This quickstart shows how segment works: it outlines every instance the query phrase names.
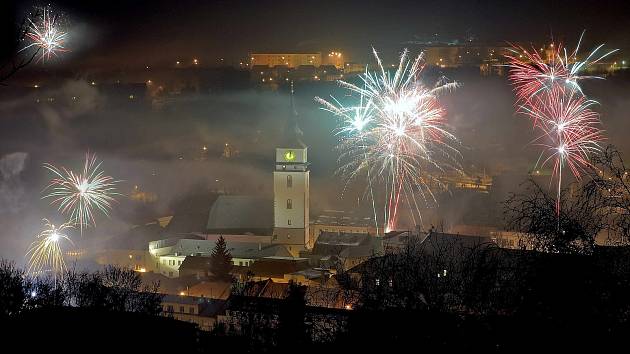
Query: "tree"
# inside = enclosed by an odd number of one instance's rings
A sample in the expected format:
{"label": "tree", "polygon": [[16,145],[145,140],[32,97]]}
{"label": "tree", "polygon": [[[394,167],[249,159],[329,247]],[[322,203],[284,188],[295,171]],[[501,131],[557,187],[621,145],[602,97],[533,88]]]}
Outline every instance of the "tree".
{"label": "tree", "polygon": [[158,291],[159,283],[148,284],[143,286],[140,274],[131,269],[108,266],[102,271],[90,273],[86,272],[79,273],[72,270],[66,272],[60,280],[50,276],[46,277],[32,278],[26,276],[24,272],[5,260],[0,260],[0,318],[8,316],[15,316],[29,311],[47,309],[77,308],[115,312],[132,312],[147,315],[159,315],[162,309],[161,304],[162,296]]}
{"label": "tree", "polygon": [[506,229],[521,234],[526,242],[526,246],[538,251],[556,253],[592,254],[595,245],[595,238],[600,231],[606,228],[606,218],[601,212],[601,199],[598,194],[589,192],[584,185],[575,185],[576,190],[572,191],[566,189],[562,190],[558,200],[530,178],[525,184],[525,188],[523,192],[512,193],[504,203],[504,213],[506,224]]}
{"label": "tree", "polygon": [[298,347],[308,343],[307,329],[305,324],[306,294],[306,287],[291,281],[288,283],[287,296],[280,305],[278,317],[278,343],[284,350]]}
{"label": "tree", "polygon": [[[0,49],[0,86],[5,86],[8,79],[33,62],[40,50],[38,49],[30,54],[23,54],[19,53],[19,48],[26,36],[28,27],[26,17],[17,27],[12,19],[2,19],[0,30],[0,39],[4,45]],[[9,14],[14,12],[14,8],[12,8],[7,3],[6,6],[0,7],[0,14]],[[35,17],[40,14],[36,12],[33,16]]]}
{"label": "tree", "polygon": [[512,194],[504,204],[508,229],[522,233],[528,240],[534,249],[547,252],[574,253],[591,253],[595,245],[595,238],[600,231],[608,231],[608,244],[617,245],[628,245],[630,241],[630,175],[619,152],[614,146],[610,145],[591,158],[591,167],[586,170],[581,181],[573,184],[571,190],[563,190],[560,197],[560,213],[558,214],[555,205],[556,200],[530,179],[525,192]]}
{"label": "tree", "polygon": [[4,260],[0,260],[0,318],[18,314],[22,309],[27,296],[27,289],[28,287],[25,282],[24,272],[16,267],[13,263]]}
{"label": "tree", "polygon": [[626,245],[630,244],[630,174],[623,160],[620,152],[614,146],[610,145],[592,158],[593,168],[589,171],[588,178],[588,182],[584,185],[583,190],[589,197],[598,201],[600,205],[600,212],[604,217],[606,221],[606,228],[609,236],[608,243],[618,245]]}
{"label": "tree", "polygon": [[210,265],[211,269],[210,270],[216,279],[225,280],[230,280],[231,278],[230,272],[233,266],[232,261],[232,257],[230,253],[227,249],[227,245],[223,236],[220,236],[216,243],[215,247],[212,252]]}

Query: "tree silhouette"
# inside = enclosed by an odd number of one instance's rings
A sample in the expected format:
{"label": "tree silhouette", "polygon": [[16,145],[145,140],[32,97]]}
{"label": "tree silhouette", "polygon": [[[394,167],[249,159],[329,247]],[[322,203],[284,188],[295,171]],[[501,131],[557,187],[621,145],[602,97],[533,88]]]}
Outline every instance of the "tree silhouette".
{"label": "tree silhouette", "polygon": [[227,245],[223,236],[220,236],[217,241],[215,247],[212,252],[210,265],[211,269],[210,270],[216,279],[223,280],[230,280],[231,278],[230,272],[233,266],[232,261],[232,257],[230,253],[227,249]]}
{"label": "tree silhouette", "polygon": [[[2,31],[0,38],[3,42],[3,46],[0,50],[0,86],[6,86],[6,81],[18,72],[33,62],[40,50],[40,48],[27,54],[23,54],[19,52],[19,47],[25,38],[28,29],[27,20],[25,17],[17,27],[10,20],[3,24]],[[0,8],[0,12],[4,11],[11,12],[12,8]],[[35,17],[40,14],[37,12],[31,16]]]}
{"label": "tree silhouette", "polygon": [[[511,194],[509,198],[504,202],[504,213],[507,230],[519,233],[525,241],[527,247],[538,251],[556,253],[591,254],[595,246],[595,239],[598,233],[606,228],[607,221],[605,215],[601,213],[602,204],[598,194],[590,193],[582,186],[576,184],[576,190],[572,191],[566,189],[562,190],[559,201],[534,181],[530,179],[525,184],[524,191]],[[559,211],[556,206],[557,202],[560,206]]]}
{"label": "tree silhouette", "polygon": [[27,287],[24,281],[24,272],[20,269],[16,268],[14,264],[4,260],[0,260],[0,318],[18,314],[22,309],[24,303],[27,297]]}
{"label": "tree silhouette", "polygon": [[585,194],[599,202],[599,212],[603,214],[606,221],[606,228],[609,238],[607,242],[612,245],[630,245],[630,173],[624,162],[620,152],[614,146],[610,145],[600,153],[594,156],[592,160],[593,166],[588,175],[588,181],[583,188]]}

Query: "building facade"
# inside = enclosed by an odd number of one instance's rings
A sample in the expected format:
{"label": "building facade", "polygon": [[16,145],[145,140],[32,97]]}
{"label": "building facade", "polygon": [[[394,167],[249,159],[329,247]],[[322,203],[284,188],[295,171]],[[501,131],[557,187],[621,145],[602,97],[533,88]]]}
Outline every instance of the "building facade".
{"label": "building facade", "polygon": [[322,63],[322,56],[320,52],[315,53],[253,53],[250,55],[251,67],[258,66],[265,66],[270,67],[281,66],[285,66],[292,69],[305,65],[309,65],[319,67]]}

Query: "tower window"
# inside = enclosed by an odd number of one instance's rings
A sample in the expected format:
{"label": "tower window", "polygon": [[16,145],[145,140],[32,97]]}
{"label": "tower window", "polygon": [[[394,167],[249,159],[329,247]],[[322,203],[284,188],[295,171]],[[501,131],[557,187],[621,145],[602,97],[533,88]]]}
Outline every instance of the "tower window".
{"label": "tower window", "polygon": [[287,188],[292,188],[292,177],[293,176],[289,175],[287,177]]}
{"label": "tower window", "polygon": [[292,199],[287,199],[286,208],[288,209],[292,209]]}
{"label": "tower window", "polygon": [[289,218],[287,224],[290,225],[291,225],[291,221]]}

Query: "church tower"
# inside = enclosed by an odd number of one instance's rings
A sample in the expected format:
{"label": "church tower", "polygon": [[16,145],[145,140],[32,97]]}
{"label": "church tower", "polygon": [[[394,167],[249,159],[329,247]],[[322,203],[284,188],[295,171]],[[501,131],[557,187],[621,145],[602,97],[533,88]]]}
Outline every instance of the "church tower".
{"label": "church tower", "polygon": [[273,242],[287,245],[288,250],[296,257],[300,251],[305,249],[308,240],[309,228],[309,173],[307,155],[307,148],[300,139],[302,133],[297,124],[297,116],[293,103],[293,83],[291,83],[291,112],[287,124],[283,143],[276,148],[274,178],[274,221]]}

